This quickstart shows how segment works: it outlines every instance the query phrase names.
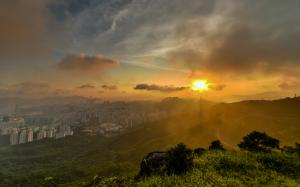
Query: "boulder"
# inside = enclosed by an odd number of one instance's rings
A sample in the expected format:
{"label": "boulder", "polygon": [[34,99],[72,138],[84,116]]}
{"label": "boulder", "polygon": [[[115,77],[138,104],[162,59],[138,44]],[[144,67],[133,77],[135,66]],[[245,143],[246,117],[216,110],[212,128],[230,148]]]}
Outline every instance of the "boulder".
{"label": "boulder", "polygon": [[153,175],[158,175],[163,173],[163,168],[164,164],[167,154],[166,152],[150,152],[142,161],[140,167],[140,171],[137,177],[138,178],[145,177]]}

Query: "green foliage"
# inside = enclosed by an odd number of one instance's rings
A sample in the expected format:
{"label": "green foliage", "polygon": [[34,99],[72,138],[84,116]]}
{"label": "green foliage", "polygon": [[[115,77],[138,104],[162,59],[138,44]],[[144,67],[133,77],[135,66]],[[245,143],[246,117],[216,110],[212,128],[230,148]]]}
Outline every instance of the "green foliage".
{"label": "green foliage", "polygon": [[238,144],[238,147],[244,150],[259,152],[269,152],[273,149],[279,149],[279,140],[272,137],[271,137],[265,133],[263,133],[256,131],[251,132],[251,133],[244,137],[242,142]]}
{"label": "green foliage", "polygon": [[173,148],[172,148],[167,152],[166,163],[166,170],[167,174],[171,175],[174,174],[181,174],[185,173],[191,169],[192,167],[193,162],[192,159],[192,150],[186,147],[188,146],[184,145],[186,144],[180,143]]}
{"label": "green foliage", "polygon": [[[146,178],[145,180],[133,183],[129,186],[149,187],[158,186],[178,186],[190,187],[199,186],[203,187],[214,186],[285,186],[289,187],[300,186],[300,160],[290,155],[284,155],[280,153],[267,154],[263,153],[242,152],[220,151],[206,151],[203,155],[194,158],[194,166],[192,170],[183,175],[161,176],[154,176],[150,178]],[[294,164],[294,176],[284,174],[279,168],[270,168],[261,163],[261,159],[267,156],[281,160],[285,159]],[[283,168],[287,173],[291,173],[288,168]]]}
{"label": "green foliage", "polygon": [[118,177],[100,178],[98,176],[98,179],[96,181],[94,180],[93,179],[94,183],[89,183],[91,184],[84,186],[87,187],[129,187],[134,185],[134,180],[131,178]]}
{"label": "green foliage", "polygon": [[209,150],[218,150],[222,151],[225,150],[225,149],[222,144],[219,140],[216,140],[212,142],[211,143],[209,147]]}
{"label": "green foliage", "polygon": [[54,178],[52,177],[47,177],[43,180],[43,184],[41,184],[45,187],[57,187],[58,185]]}
{"label": "green foliage", "polygon": [[194,155],[199,155],[203,154],[206,150],[203,148],[197,148],[193,150]]}
{"label": "green foliage", "polygon": [[283,151],[281,152],[296,154],[299,156],[300,156],[300,144],[299,143],[295,143],[295,144],[294,148],[293,146],[284,146],[281,150]]}

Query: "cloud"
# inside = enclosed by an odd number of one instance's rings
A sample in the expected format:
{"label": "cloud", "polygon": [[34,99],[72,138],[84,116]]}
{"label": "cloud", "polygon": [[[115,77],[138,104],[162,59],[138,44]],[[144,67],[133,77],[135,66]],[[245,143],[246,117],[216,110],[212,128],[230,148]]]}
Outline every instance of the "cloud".
{"label": "cloud", "polygon": [[113,90],[116,90],[117,88],[117,86],[115,85],[102,85],[101,88],[103,88],[105,90],[111,90],[109,91]]}
{"label": "cloud", "polygon": [[85,84],[81,85],[75,88],[82,89],[93,89],[97,88],[93,85],[89,84]]}
{"label": "cloud", "polygon": [[169,62],[173,65],[178,66],[182,68],[182,66],[185,67],[189,68],[191,70],[199,69],[201,65],[201,61],[203,57],[201,53],[195,50],[191,49],[180,49],[178,50],[170,51],[168,54],[168,58]]}
{"label": "cloud", "polygon": [[48,12],[46,6],[46,1],[34,0],[27,1],[25,0],[13,0],[11,1],[0,1],[0,21],[1,25],[0,34],[0,54],[1,58],[6,59],[20,60],[21,59],[24,63],[24,59],[32,59],[36,57],[47,53],[50,51],[50,47],[54,42],[54,38],[55,32],[50,33],[47,26],[51,24],[51,20],[48,16]]}
{"label": "cloud", "polygon": [[48,83],[46,82],[38,82],[29,81],[25,82],[20,82],[15,84],[7,85],[2,85],[0,88],[0,97],[21,97],[34,98],[38,98],[50,96],[67,96],[72,95],[75,93],[74,92],[66,88],[62,88],[64,89],[54,87]]}
{"label": "cloud", "polygon": [[[300,57],[298,50],[300,47],[300,32],[299,28],[300,20],[297,19],[300,15],[298,8],[300,8],[300,3],[296,1],[287,1],[287,2],[266,0],[254,3],[250,1],[243,1],[236,3],[226,3],[219,2],[212,14],[205,19],[200,19],[196,21],[187,20],[179,24],[175,31],[175,35],[174,40],[181,41],[181,47],[169,52],[167,55],[168,62],[173,65],[178,65],[178,63],[193,71],[199,70],[207,72],[227,74],[241,75],[259,72],[264,73],[289,73],[293,71],[298,71],[293,67],[299,67]],[[280,17],[277,16],[280,11]]]}
{"label": "cloud", "polygon": [[295,81],[291,81],[287,82],[283,82],[277,86],[279,86],[279,88],[281,88],[283,90],[296,90],[296,89],[300,90],[300,83]]}
{"label": "cloud", "polygon": [[63,2],[53,3],[50,7],[50,11],[54,16],[65,28],[72,39],[71,47],[78,49],[95,52],[100,51],[105,54],[111,54],[123,56],[139,55],[145,51],[157,48],[157,44],[165,40],[172,30],[174,25],[186,19],[197,16],[208,15],[213,9],[215,0],[191,0],[187,3],[181,0],[174,0],[171,2],[167,0],[156,1],[116,0],[104,0],[100,1],[88,0],[84,1],[78,0],[71,1],[65,0]]}
{"label": "cloud", "polygon": [[16,84],[5,86],[4,88],[3,85],[0,89],[0,96],[3,97],[11,97],[18,96],[23,97],[34,96],[43,96],[47,95],[52,92],[52,89],[50,85],[46,83],[40,82],[21,82]]}
{"label": "cloud", "polygon": [[97,55],[75,54],[69,54],[62,58],[63,59],[59,62],[58,66],[61,70],[68,71],[72,71],[84,73],[98,72],[102,72],[111,68],[119,64],[119,62],[113,59],[108,58],[101,55]]}
{"label": "cloud", "polygon": [[153,84],[139,84],[134,87],[135,90],[143,90],[152,91],[169,92],[175,92],[182,91],[188,89],[188,87],[183,87],[167,86],[161,86]]}
{"label": "cloud", "polygon": [[227,85],[223,84],[213,84],[209,86],[210,89],[216,91],[221,91],[227,87]]}
{"label": "cloud", "polygon": [[300,47],[300,32],[298,31],[294,33],[284,33],[278,36],[268,36],[262,33],[255,31],[247,26],[235,26],[226,37],[225,35],[222,44],[212,48],[210,53],[205,60],[207,64],[207,68],[210,70],[220,72],[220,71],[239,72],[249,72],[257,70],[274,72],[279,71],[284,66],[297,64],[300,60],[300,55],[297,51]]}

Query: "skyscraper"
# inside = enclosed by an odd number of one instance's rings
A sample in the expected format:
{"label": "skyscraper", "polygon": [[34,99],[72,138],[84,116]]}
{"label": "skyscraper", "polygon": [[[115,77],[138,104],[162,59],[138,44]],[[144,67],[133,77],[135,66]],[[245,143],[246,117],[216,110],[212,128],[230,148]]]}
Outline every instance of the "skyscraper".
{"label": "skyscraper", "polygon": [[33,130],[30,128],[29,127],[27,134],[27,142],[32,142],[33,140]]}
{"label": "skyscraper", "polygon": [[19,137],[19,144],[26,143],[28,139],[27,134],[27,130],[25,129],[23,129],[20,134]]}
{"label": "skyscraper", "polygon": [[18,137],[19,139],[18,135],[18,131],[15,127],[13,130],[12,128],[12,131],[10,135],[10,145],[14,145],[18,144]]}

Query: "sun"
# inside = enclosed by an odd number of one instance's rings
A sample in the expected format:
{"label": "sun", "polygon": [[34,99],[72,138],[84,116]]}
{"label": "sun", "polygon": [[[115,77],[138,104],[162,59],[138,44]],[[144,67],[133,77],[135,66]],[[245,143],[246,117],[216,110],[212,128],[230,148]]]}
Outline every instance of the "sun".
{"label": "sun", "polygon": [[208,80],[195,80],[192,82],[191,89],[194,91],[201,91],[199,92],[207,91],[209,89],[209,85],[207,81]]}

